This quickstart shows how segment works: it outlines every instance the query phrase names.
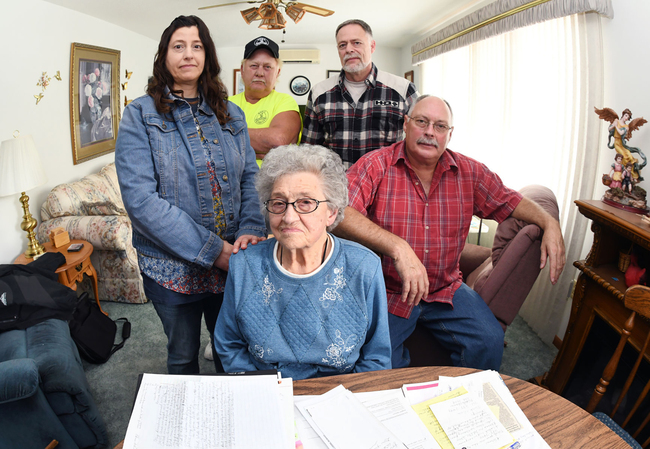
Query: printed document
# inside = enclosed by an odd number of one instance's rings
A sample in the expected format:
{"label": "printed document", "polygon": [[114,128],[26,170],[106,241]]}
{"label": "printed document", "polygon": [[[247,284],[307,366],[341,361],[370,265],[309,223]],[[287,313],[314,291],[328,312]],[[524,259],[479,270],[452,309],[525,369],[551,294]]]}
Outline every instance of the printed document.
{"label": "printed document", "polygon": [[362,449],[406,449],[405,445],[376,418],[372,415],[350,391],[341,385],[322,395],[313,398],[307,401],[302,401],[296,405],[298,409],[321,438],[329,449],[345,449],[349,448]]}

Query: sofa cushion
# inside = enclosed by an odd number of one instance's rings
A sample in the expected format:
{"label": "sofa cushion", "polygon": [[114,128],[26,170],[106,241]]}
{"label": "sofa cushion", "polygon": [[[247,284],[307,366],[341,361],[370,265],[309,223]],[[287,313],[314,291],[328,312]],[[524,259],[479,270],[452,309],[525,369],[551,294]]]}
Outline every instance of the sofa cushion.
{"label": "sofa cushion", "polygon": [[132,231],[130,219],[125,215],[112,215],[108,216],[88,216],[60,217],[52,219],[42,223],[38,228],[37,233],[40,241],[48,241],[50,231],[58,227],[63,227],[69,234],[72,239],[79,239],[89,241],[93,246],[95,251],[125,251],[129,249],[132,235]]}
{"label": "sofa cushion", "polygon": [[0,333],[0,362],[16,359],[25,358],[27,357],[27,351],[24,331],[15,329],[16,330],[11,330]]}
{"label": "sofa cushion", "polygon": [[465,282],[471,288],[476,291],[480,291],[487,280],[489,276],[492,271],[493,267],[492,261],[490,257],[487,257],[481,265],[470,274]]}
{"label": "sofa cushion", "polygon": [[123,204],[119,187],[114,163],[103,167],[99,173],[89,175],[77,181],[56,186],[49,194],[41,210],[41,217],[43,221],[58,217],[69,216],[116,215],[127,215]]}
{"label": "sofa cushion", "polygon": [[[492,264],[496,266],[502,254],[515,237],[529,223],[510,217],[500,224],[497,228],[495,235],[492,251]],[[537,203],[547,212],[557,220],[559,220],[559,211],[556,198],[552,191],[546,187],[539,185],[530,185],[521,189],[520,192],[523,196]],[[542,234],[541,228],[538,234]]]}
{"label": "sofa cushion", "polygon": [[34,361],[35,360],[23,358],[21,359],[8,360],[0,363],[0,404],[7,403],[29,397],[36,393],[39,387],[39,378],[38,369]]}

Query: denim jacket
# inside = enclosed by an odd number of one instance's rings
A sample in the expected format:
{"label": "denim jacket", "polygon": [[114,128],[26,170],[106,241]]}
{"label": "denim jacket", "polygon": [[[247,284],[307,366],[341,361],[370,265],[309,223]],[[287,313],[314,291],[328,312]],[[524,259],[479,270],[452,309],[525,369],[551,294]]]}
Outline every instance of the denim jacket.
{"label": "denim jacket", "polygon": [[[205,154],[189,103],[177,98],[171,112],[163,115],[157,112],[153,98],[147,95],[135,100],[125,108],[116,143],[115,161],[123,202],[133,224],[133,244],[137,251],[149,257],[168,258],[172,255],[209,269],[223,249],[223,241],[214,233],[215,225],[212,193]],[[258,169],[255,159],[255,153],[251,146],[244,115],[240,108],[228,101],[228,112],[232,118],[226,125],[220,125],[216,115],[203,100],[198,109],[199,124],[212,153],[220,186],[226,223],[225,239],[231,243],[243,234],[266,236],[266,229],[254,183],[254,176]]]}

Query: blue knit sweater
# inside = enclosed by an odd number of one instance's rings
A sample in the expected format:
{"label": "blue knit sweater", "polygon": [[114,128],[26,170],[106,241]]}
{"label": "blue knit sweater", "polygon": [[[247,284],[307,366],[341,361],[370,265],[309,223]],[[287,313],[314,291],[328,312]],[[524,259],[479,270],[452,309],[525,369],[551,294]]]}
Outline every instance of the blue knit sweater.
{"label": "blue knit sweater", "polygon": [[391,368],[391,349],[387,318],[387,301],[380,259],[368,249],[356,243],[330,236],[335,244],[325,264],[316,272],[306,276],[294,277],[280,267],[274,257],[276,240],[272,239],[250,246],[231,257],[224,299],[215,330],[215,346],[226,372],[232,372],[277,369],[286,377],[297,379],[385,369]]}

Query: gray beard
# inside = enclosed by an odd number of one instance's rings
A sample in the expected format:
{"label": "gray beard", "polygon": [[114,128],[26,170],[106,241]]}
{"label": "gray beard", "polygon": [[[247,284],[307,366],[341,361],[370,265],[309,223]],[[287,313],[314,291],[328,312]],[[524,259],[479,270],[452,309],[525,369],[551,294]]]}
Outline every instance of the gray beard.
{"label": "gray beard", "polygon": [[344,65],[343,68],[344,71],[350,73],[358,73],[362,71],[367,68],[370,64],[370,60],[369,62],[364,64],[364,63],[360,61],[360,62],[352,66]]}

